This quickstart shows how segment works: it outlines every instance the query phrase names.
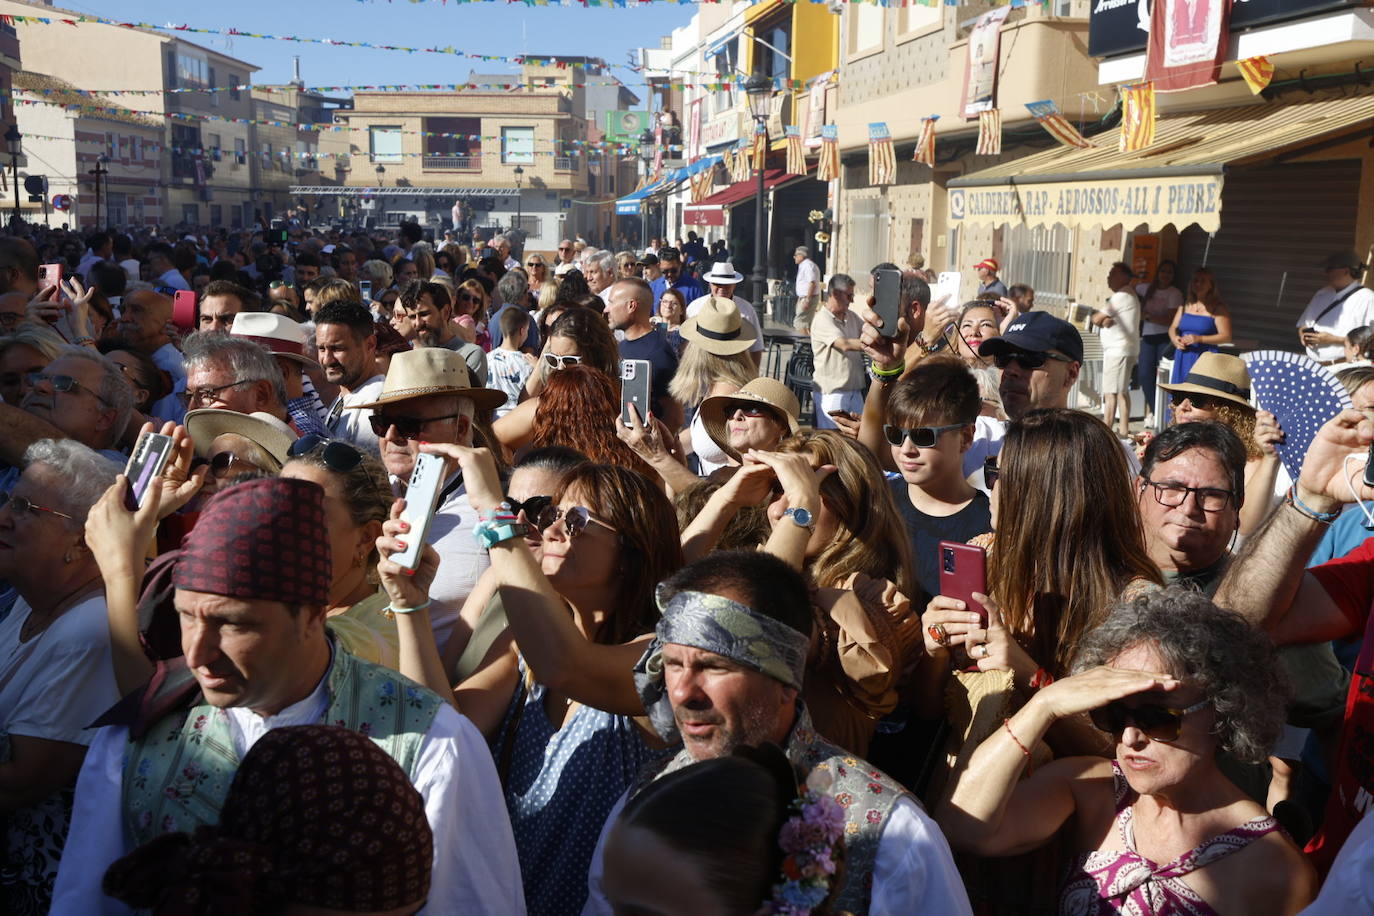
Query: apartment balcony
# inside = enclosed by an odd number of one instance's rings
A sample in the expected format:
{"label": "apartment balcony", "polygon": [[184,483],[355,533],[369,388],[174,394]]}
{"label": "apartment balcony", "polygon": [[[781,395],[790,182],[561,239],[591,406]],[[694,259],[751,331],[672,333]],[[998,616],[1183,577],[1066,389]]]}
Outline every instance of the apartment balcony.
{"label": "apartment balcony", "polygon": [[482,167],[482,158],[481,154],[471,155],[431,155],[427,154],[422,157],[422,168],[427,171],[480,171]]}

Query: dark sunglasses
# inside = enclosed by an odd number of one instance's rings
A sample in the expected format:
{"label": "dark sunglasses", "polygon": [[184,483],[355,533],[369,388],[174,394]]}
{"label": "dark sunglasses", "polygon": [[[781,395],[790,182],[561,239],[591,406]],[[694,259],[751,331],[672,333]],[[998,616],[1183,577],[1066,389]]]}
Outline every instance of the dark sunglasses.
{"label": "dark sunglasses", "polygon": [[1066,356],[1046,351],[1038,352],[1031,352],[1014,350],[995,355],[992,360],[998,369],[1004,369],[1014,361],[1023,370],[1032,371],[1043,367],[1048,359],[1063,362],[1074,362]]}
{"label": "dark sunglasses", "polygon": [[1183,719],[1187,715],[1205,708],[1212,701],[1205,699],[1189,707],[1181,709],[1152,704],[1143,704],[1129,708],[1121,701],[1114,701],[1091,711],[1090,718],[1096,728],[1109,734],[1120,735],[1129,722],[1152,740],[1164,743],[1175,741],[1179,736]]}
{"label": "dark sunglasses", "polygon": [[46,513],[70,520],[74,520],[73,516],[48,507],[35,504],[21,496],[14,496],[8,493],[0,493],[0,508],[4,508],[7,504],[15,514],[28,513]]}
{"label": "dark sunglasses", "polygon": [[557,250],[560,252],[569,252],[575,250],[571,247],[559,247]]}
{"label": "dark sunglasses", "polygon": [[294,284],[279,280],[270,281],[269,288],[272,289],[287,288],[294,289]]}
{"label": "dark sunglasses", "polygon": [[996,485],[1000,476],[1000,470],[997,457],[988,457],[984,459],[983,468],[984,483],[988,490],[993,489]]}
{"label": "dark sunglasses", "polygon": [[735,413],[740,413],[747,418],[767,418],[777,420],[777,415],[771,408],[750,403],[733,402],[726,405],[726,417],[733,417]]}
{"label": "dark sunglasses", "polygon": [[206,461],[212,474],[218,478],[231,471],[235,474],[246,473],[264,470],[249,460],[240,457],[229,451],[222,451],[213,455]]}
{"label": "dark sunglasses", "polygon": [[91,394],[98,400],[102,400],[97,392],[70,376],[65,374],[49,375],[42,372],[31,372],[24,374],[25,381],[30,388],[37,388],[44,381],[48,382],[56,392],[67,393],[75,389],[83,390]]}
{"label": "dark sunglasses", "polygon": [[477,303],[481,301],[480,298],[472,294],[464,292],[465,293],[459,293],[457,297],[460,301]]}
{"label": "dark sunglasses", "polygon": [[945,432],[963,428],[970,424],[961,423],[938,426],[928,427],[905,428],[885,423],[883,429],[885,437],[889,444],[893,446],[901,446],[908,437],[916,448],[932,448],[936,446],[939,436]]}
{"label": "dark sunglasses", "polygon": [[1211,396],[1190,392],[1175,391],[1170,393],[1171,406],[1177,408],[1186,402],[1190,404],[1192,408],[1199,410],[1214,411],[1220,404],[1222,399]]}
{"label": "dark sunglasses", "polygon": [[522,501],[507,496],[505,501],[511,514],[518,515],[523,512],[528,520],[539,520],[542,515],[552,504],[553,497],[546,495],[534,495]]}
{"label": "dark sunglasses", "polygon": [[321,459],[328,468],[338,473],[348,473],[360,464],[363,457],[361,452],[353,445],[345,440],[328,438],[315,433],[311,433],[293,442],[288,450],[288,456],[294,458],[310,454],[319,449]]}
{"label": "dark sunglasses", "polygon": [[387,436],[390,430],[394,426],[400,438],[410,440],[418,438],[425,425],[434,422],[456,418],[462,414],[453,414],[429,418],[375,414],[369,416],[369,421],[374,434],[381,438]]}
{"label": "dark sunglasses", "polygon": [[567,535],[570,539],[580,536],[585,530],[589,523],[598,524],[614,532],[614,528],[607,524],[591,517],[589,510],[581,506],[573,506],[565,511],[558,506],[549,505],[539,513],[535,523],[540,530],[546,529],[561,519],[564,524]]}

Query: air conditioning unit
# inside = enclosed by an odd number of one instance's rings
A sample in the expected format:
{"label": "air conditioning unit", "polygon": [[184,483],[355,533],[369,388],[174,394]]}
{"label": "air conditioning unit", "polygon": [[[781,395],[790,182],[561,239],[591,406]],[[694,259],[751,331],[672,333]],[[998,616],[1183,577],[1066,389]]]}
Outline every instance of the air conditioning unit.
{"label": "air conditioning unit", "polygon": [[644,111],[612,111],[606,113],[606,131],[607,139],[617,142],[623,142],[637,140],[642,132],[651,128],[652,120],[651,113]]}

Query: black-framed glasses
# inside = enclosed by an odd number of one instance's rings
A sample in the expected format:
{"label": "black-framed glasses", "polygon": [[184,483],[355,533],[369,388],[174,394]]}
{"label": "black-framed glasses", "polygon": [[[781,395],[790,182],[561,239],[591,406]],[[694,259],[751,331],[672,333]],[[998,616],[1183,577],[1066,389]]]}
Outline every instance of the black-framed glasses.
{"label": "black-framed glasses", "polygon": [[1140,704],[1132,707],[1119,700],[1111,702],[1090,712],[1090,718],[1096,728],[1111,735],[1120,735],[1129,723],[1154,741],[1168,743],[1178,739],[1184,718],[1189,714],[1199,711],[1210,705],[1211,699],[1205,699],[1185,708],[1174,708],[1156,704]]}
{"label": "black-framed glasses", "polygon": [[247,384],[251,384],[252,380],[242,380],[215,387],[204,387],[179,393],[178,397],[182,404],[187,407],[202,403],[211,403],[219,399],[220,392]]}
{"label": "black-framed glasses", "polygon": [[984,483],[988,490],[994,489],[1000,477],[1000,471],[998,460],[995,456],[990,456],[984,459],[983,466],[983,473]]}
{"label": "black-framed glasses", "polygon": [[1190,392],[1175,391],[1170,393],[1170,403],[1173,408],[1181,407],[1185,403],[1189,403],[1192,408],[1197,410],[1214,411],[1220,404],[1223,399],[1217,397]]}
{"label": "black-framed glasses", "polygon": [[559,355],[545,352],[542,356],[544,362],[548,369],[556,371],[562,369],[581,364],[583,359],[581,355]]}
{"label": "black-framed glasses", "polygon": [[597,524],[613,532],[617,531],[612,526],[592,517],[588,509],[581,506],[570,507],[566,510],[549,504],[538,516],[535,523],[541,531],[562,519],[567,536],[571,539],[580,536],[585,530],[589,523]]}
{"label": "black-framed glasses", "polygon": [[1004,369],[1014,361],[1022,370],[1031,371],[1042,368],[1048,360],[1052,360],[1067,363],[1075,361],[1066,356],[1049,351],[1034,352],[1018,350],[1013,350],[993,355],[993,361],[998,369]]}
{"label": "black-framed glasses", "polygon": [[530,520],[539,520],[542,515],[552,504],[553,497],[549,495],[534,495],[522,501],[508,496],[505,501],[511,513],[518,516],[522,511],[526,518]]}
{"label": "black-framed glasses", "polygon": [[1204,512],[1213,513],[1224,510],[1235,497],[1232,491],[1218,488],[1202,487],[1191,487],[1180,484],[1156,482],[1142,475],[1142,482],[1152,487],[1156,501],[1163,506],[1171,508],[1181,506],[1186,500],[1189,494],[1194,494],[1196,500]]}
{"label": "black-framed glasses", "polygon": [[48,375],[42,372],[29,372],[24,375],[25,382],[31,388],[38,388],[41,383],[45,382],[49,383],[55,392],[68,393],[76,389],[86,391],[104,404],[104,399],[93,389],[83,384],[73,377],[65,374]]}
{"label": "black-framed glasses", "polygon": [[69,520],[74,520],[73,516],[54,509],[36,504],[21,496],[15,496],[9,493],[0,493],[0,508],[4,508],[7,504],[15,514],[28,513],[48,513]]}
{"label": "black-framed glasses", "polygon": [[885,438],[891,446],[901,446],[908,438],[916,448],[932,448],[936,446],[940,435],[945,432],[964,428],[970,424],[964,423],[927,427],[904,428],[896,425],[885,424],[883,428]]}
{"label": "black-framed glasses", "polygon": [[294,441],[288,449],[288,457],[296,458],[310,454],[320,449],[320,458],[329,469],[339,473],[348,473],[357,467],[363,459],[362,453],[355,445],[345,440],[328,438],[314,432]]}
{"label": "black-framed glasses", "polygon": [[374,434],[381,438],[386,437],[393,426],[396,430],[397,434],[401,439],[409,440],[418,439],[422,430],[429,423],[457,418],[462,415],[457,413],[435,417],[417,417],[379,414],[375,413],[368,418]]}

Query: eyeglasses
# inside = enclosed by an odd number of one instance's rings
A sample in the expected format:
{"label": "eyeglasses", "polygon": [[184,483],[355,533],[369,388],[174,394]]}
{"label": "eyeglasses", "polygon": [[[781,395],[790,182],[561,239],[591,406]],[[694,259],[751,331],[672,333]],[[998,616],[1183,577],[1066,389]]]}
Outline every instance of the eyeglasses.
{"label": "eyeglasses", "polygon": [[265,470],[256,464],[229,451],[221,451],[210,457],[205,463],[209,466],[211,474],[217,478],[221,478],[231,473],[235,475]]}
{"label": "eyeglasses", "polygon": [[542,357],[546,366],[551,370],[555,371],[577,365],[582,364],[582,356],[578,355],[560,355],[549,353],[544,353]]}
{"label": "eyeglasses", "polygon": [[361,463],[363,455],[353,444],[341,439],[332,439],[313,433],[294,441],[288,449],[288,456],[294,458],[304,456],[320,450],[320,458],[329,469],[341,474],[350,472]]}
{"label": "eyeglasses", "polygon": [[726,405],[727,416],[732,417],[738,412],[747,418],[762,418],[776,419],[776,414],[770,408],[756,404],[735,402]]}
{"label": "eyeglasses", "polygon": [[591,516],[589,510],[584,507],[576,506],[571,507],[565,511],[559,507],[548,505],[538,516],[535,523],[540,530],[546,529],[562,519],[567,536],[571,539],[580,536],[585,530],[589,523],[595,523],[613,532],[617,531],[613,527]]}
{"label": "eyeglasses", "polygon": [[56,392],[68,393],[75,389],[79,389],[89,393],[104,404],[104,399],[93,389],[81,383],[73,377],[64,374],[50,375],[40,372],[29,372],[24,375],[25,381],[30,388],[36,388],[45,381],[49,383]]}
{"label": "eyeglasses", "polygon": [[69,520],[74,520],[73,516],[67,514],[51,508],[38,505],[31,502],[25,498],[7,493],[0,493],[0,509],[8,505],[13,513],[48,513]]}
{"label": "eyeglasses", "polygon": [[996,355],[992,359],[998,369],[1005,369],[1013,360],[1023,370],[1032,371],[1043,367],[1048,359],[1067,363],[1075,361],[1068,357],[1050,351],[1032,352],[1014,350]]}
{"label": "eyeglasses", "polygon": [[983,467],[984,483],[988,490],[993,489],[998,481],[1000,476],[1000,468],[996,457],[988,457],[984,459]]}
{"label": "eyeglasses", "polygon": [[1192,487],[1169,483],[1159,483],[1142,476],[1142,482],[1153,487],[1156,500],[1161,505],[1167,507],[1181,506],[1186,500],[1189,493],[1194,494],[1197,502],[1205,512],[1212,513],[1221,511],[1227,507],[1235,496],[1231,491],[1218,488]]}
{"label": "eyeglasses", "polygon": [[396,430],[398,437],[404,440],[413,440],[419,437],[422,429],[429,423],[452,419],[462,415],[457,413],[448,415],[427,418],[378,414],[374,413],[369,418],[370,425],[375,435],[385,438],[393,426]]}
{"label": "eyeglasses", "polygon": [[219,399],[219,393],[228,389],[251,383],[251,379],[214,387],[206,387],[182,392],[177,395],[183,406],[189,407],[196,404],[205,403],[212,403]]}
{"label": "eyeglasses", "polygon": [[269,287],[270,289],[289,288],[294,288],[294,284],[279,280],[270,281]]}
{"label": "eyeglasses", "polygon": [[1222,399],[1211,396],[1198,394],[1194,392],[1177,392],[1170,392],[1171,406],[1175,408],[1181,407],[1185,403],[1190,404],[1191,408],[1196,410],[1213,411],[1219,406]]}
{"label": "eyeglasses", "polygon": [[1152,704],[1143,704],[1130,708],[1121,701],[1114,701],[1091,711],[1090,718],[1096,728],[1109,734],[1120,735],[1124,730],[1128,722],[1154,741],[1168,743],[1178,739],[1184,717],[1209,706],[1212,701],[1205,699],[1193,705],[1182,709]]}
{"label": "eyeglasses", "polygon": [[569,252],[575,250],[571,247],[559,247],[557,250],[560,252]]}
{"label": "eyeglasses", "polygon": [[885,438],[891,446],[900,446],[909,438],[914,446],[918,448],[932,448],[936,446],[939,436],[945,432],[964,428],[970,424],[960,423],[939,426],[927,427],[905,428],[893,425],[883,425]]}
{"label": "eyeglasses", "polygon": [[552,496],[544,495],[534,495],[523,501],[508,497],[505,501],[511,513],[517,516],[523,511],[527,519],[536,520],[540,519],[542,515],[552,504]]}

